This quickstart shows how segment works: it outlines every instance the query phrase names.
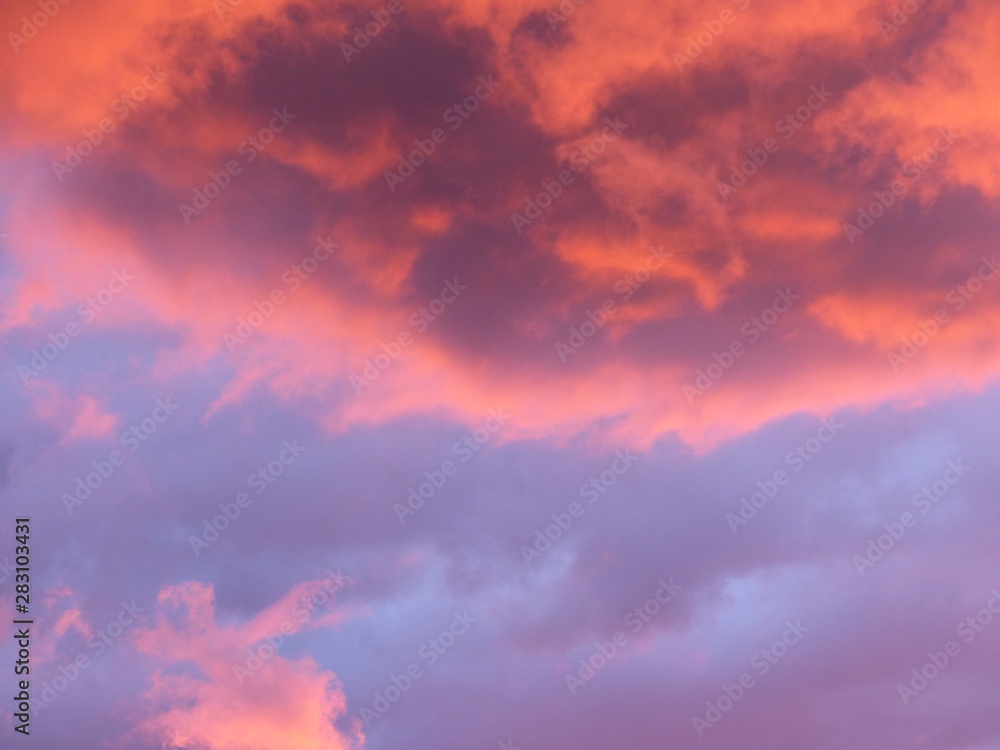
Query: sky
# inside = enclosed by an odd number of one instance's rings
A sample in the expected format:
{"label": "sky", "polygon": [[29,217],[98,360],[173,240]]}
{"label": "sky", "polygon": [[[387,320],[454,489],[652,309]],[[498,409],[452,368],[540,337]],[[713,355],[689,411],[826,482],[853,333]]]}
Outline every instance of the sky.
{"label": "sky", "polygon": [[0,614],[1,728],[12,746],[122,750],[682,750],[1000,750],[1000,505],[1000,381],[1000,7],[990,0],[562,0],[9,0],[0,10]]}

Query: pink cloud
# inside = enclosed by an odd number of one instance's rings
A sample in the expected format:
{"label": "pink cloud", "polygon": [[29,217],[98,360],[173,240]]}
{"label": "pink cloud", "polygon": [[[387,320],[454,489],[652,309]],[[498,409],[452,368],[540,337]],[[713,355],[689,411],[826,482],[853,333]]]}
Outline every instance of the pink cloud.
{"label": "pink cloud", "polygon": [[[315,595],[327,585],[322,580],[298,584],[281,599],[244,624],[224,625],[217,624],[212,584],[190,582],[168,587],[159,594],[155,628],[139,633],[136,640],[138,650],[159,660],[162,666],[152,675],[152,686],[144,696],[154,712],[137,726],[137,733],[156,738],[168,736],[178,745],[216,750],[237,747],[247,750],[269,750],[275,746],[295,750],[344,750],[358,746],[363,737],[355,727],[347,735],[334,727],[334,721],[345,712],[346,698],[335,674],[321,669],[311,657],[295,659],[280,653],[290,635],[308,628],[329,626],[340,618],[336,612],[312,620],[301,599]],[[188,664],[198,668],[179,675],[176,668]]]}
{"label": "pink cloud", "polygon": [[32,396],[34,403],[35,416],[57,427],[62,433],[61,442],[66,443],[88,438],[104,438],[113,435],[118,424],[118,420],[116,416],[105,411],[95,397],[87,395],[75,396],[65,393],[53,384],[39,381],[30,381],[29,392]]}

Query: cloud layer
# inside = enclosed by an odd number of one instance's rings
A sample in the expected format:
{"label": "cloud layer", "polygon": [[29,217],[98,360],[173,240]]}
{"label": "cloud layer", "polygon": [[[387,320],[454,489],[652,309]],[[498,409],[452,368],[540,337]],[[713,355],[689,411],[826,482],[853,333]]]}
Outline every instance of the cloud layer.
{"label": "cloud layer", "polygon": [[[38,691],[53,690],[32,721],[39,741],[137,748],[255,748],[522,747],[884,747],[983,750],[996,746],[997,565],[994,454],[1000,267],[998,249],[1000,12],[986,0],[893,3],[754,0],[637,2],[244,0],[158,4],[17,2],[0,9],[8,46],[0,89],[0,343],[6,360],[0,464],[5,539],[16,514],[30,513],[37,531]],[[277,652],[241,680],[234,667],[281,635]],[[354,584],[331,591],[329,571],[343,569]],[[326,590],[337,604],[303,604]]]}

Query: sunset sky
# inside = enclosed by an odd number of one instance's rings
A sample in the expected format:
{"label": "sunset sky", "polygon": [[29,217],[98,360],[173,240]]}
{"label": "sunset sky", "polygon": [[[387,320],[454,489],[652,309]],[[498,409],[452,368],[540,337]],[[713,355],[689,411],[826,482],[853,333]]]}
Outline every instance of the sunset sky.
{"label": "sunset sky", "polygon": [[[0,15],[0,601],[2,746],[88,750],[1000,750],[1000,339],[1000,4],[988,0],[116,0],[8,0]],[[31,735],[17,735],[16,702],[15,518],[31,516]]]}

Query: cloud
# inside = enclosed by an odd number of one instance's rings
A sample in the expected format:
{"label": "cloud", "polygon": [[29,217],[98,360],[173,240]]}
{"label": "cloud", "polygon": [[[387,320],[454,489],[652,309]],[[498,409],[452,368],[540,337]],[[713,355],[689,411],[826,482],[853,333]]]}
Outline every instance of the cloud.
{"label": "cloud", "polygon": [[73,396],[60,391],[58,387],[50,383],[36,381],[30,382],[29,389],[34,401],[36,416],[62,431],[62,440],[66,442],[90,438],[105,438],[113,434],[119,423],[117,417],[106,412],[94,397],[86,395]]}
{"label": "cloud", "polygon": [[[143,695],[153,712],[136,727],[141,736],[167,736],[180,745],[215,750],[237,746],[251,750],[262,750],[279,745],[297,750],[346,749],[356,747],[362,738],[356,726],[341,730],[335,726],[346,710],[343,691],[335,675],[320,668],[310,656],[295,659],[274,651],[289,637],[305,627],[326,627],[337,621],[336,617],[309,623],[309,610],[300,602],[325,588],[322,580],[297,585],[281,599],[244,624],[221,625],[217,622],[212,584],[192,582],[167,587],[159,593],[155,627],[136,635],[137,649],[161,664],[152,676],[152,687]],[[268,654],[259,670],[239,678],[234,668],[246,669],[253,653]]]}
{"label": "cloud", "polygon": [[[920,313],[908,300],[948,292],[925,280],[867,282],[873,264],[904,263],[906,253],[958,273],[960,255],[981,254],[995,213],[981,202],[996,191],[988,168],[994,122],[983,89],[996,16],[985,3],[971,2],[947,15],[926,7],[889,40],[879,32],[880,8],[865,2],[805,15],[770,3],[611,7],[588,2],[551,30],[561,42],[529,31],[548,7],[537,3],[496,6],[489,27],[479,4],[446,3],[404,10],[348,64],[339,46],[368,11],[348,5],[304,6],[246,2],[223,16],[191,3],[169,18],[154,10],[131,10],[98,52],[67,37],[70,20],[105,20],[111,6],[68,7],[13,60],[17,72],[5,89],[25,138],[57,160],[131,82],[124,73],[101,75],[107,57],[134,59],[140,47],[168,73],[76,170],[11,208],[12,252],[25,275],[6,327],[36,326],[36,311],[88,296],[103,283],[96,272],[72,274],[71,269],[127,264],[141,275],[142,295],[109,309],[97,327],[138,319],[177,338],[158,352],[163,373],[223,363],[231,372],[212,413],[263,386],[288,399],[310,399],[322,424],[333,431],[419,412],[426,402],[468,421],[498,397],[522,414],[521,435],[569,434],[609,418],[618,423],[613,438],[648,443],[667,432],[703,446],[796,411],[874,404],[900,394],[919,398],[955,386],[977,388],[996,371],[995,352],[945,382],[941,367],[993,313],[991,291],[900,380],[884,358]],[[761,388],[752,353],[693,410],[682,390],[782,284],[802,291],[807,301],[769,334],[765,347],[783,397],[746,399]],[[283,273],[310,252],[318,237],[336,238],[339,254],[235,353],[224,352],[223,337],[273,289],[284,289]],[[940,126],[963,134],[855,246],[846,241],[841,226],[933,141]],[[399,333],[450,277],[473,290],[425,332],[360,399],[349,381]],[[509,218],[564,168],[576,179],[522,236]],[[962,210],[978,210],[983,232],[913,233],[911,213],[943,218],[947,200]],[[567,365],[554,349],[609,297],[623,305]],[[242,170],[190,226],[176,208],[234,158]],[[769,136],[781,149],[732,195],[722,200],[716,185]],[[448,137],[395,193],[383,176],[438,126]],[[474,91],[479,75],[495,75],[501,86],[452,132],[442,115]],[[641,264],[653,246],[671,253],[669,261],[624,304],[615,287]],[[805,102],[813,87],[829,85],[832,96],[785,140],[776,122]],[[273,108],[284,108],[296,118],[246,162],[239,147],[269,122]],[[62,42],[74,65],[43,81],[31,56]],[[608,117],[622,123],[621,136],[581,162]],[[718,27],[711,45],[679,71],[674,54]],[[72,108],[56,106],[84,72],[94,82]],[[34,258],[41,242],[60,271],[58,290]],[[611,373],[622,385],[598,400],[574,396],[600,389]],[[44,228],[30,218],[42,211],[57,217]],[[902,87],[892,65],[908,71]],[[817,182],[818,169],[837,177]]]}

